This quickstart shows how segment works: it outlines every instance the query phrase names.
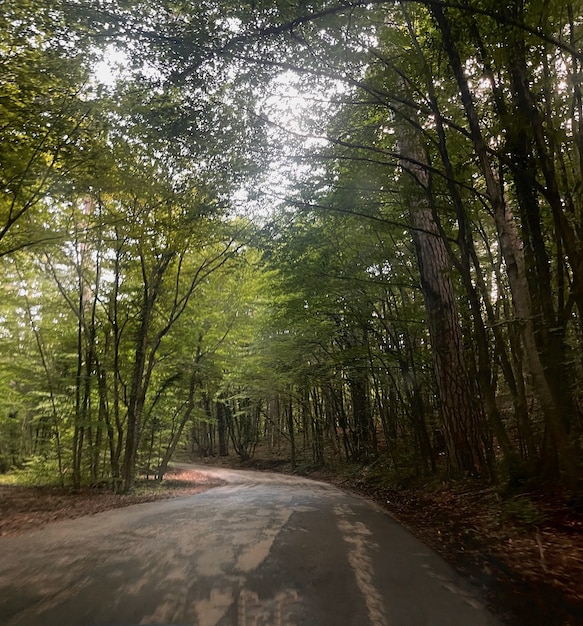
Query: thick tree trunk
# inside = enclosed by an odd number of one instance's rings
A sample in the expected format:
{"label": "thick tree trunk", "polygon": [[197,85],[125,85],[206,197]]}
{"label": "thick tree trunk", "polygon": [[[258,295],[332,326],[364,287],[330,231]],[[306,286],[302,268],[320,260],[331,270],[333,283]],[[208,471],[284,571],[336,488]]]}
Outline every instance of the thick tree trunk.
{"label": "thick tree trunk", "polygon": [[[409,19],[405,7],[404,9],[411,38],[414,42],[422,67],[438,137],[437,147],[442,161],[451,202],[455,211],[458,224],[457,242],[459,247],[459,257],[455,254],[443,233],[442,238],[452,262],[458,270],[468,298],[473,329],[473,337],[477,350],[477,375],[478,387],[475,393],[480,393],[490,428],[495,434],[502,451],[506,465],[510,468],[516,466],[516,457],[500,415],[496,400],[496,391],[490,356],[488,336],[482,316],[482,306],[479,289],[474,283],[472,268],[473,262],[478,285],[483,281],[466,210],[457,185],[454,167],[450,159],[444,120],[440,108],[431,72],[422,49],[418,42],[415,30]],[[495,476],[494,457],[489,433],[484,432],[484,439],[488,442],[487,455],[490,473]],[[492,309],[489,304],[487,290],[482,290],[486,310]]]}
{"label": "thick tree trunk", "polygon": [[[130,396],[128,405],[124,457],[122,467],[123,489],[127,492],[134,486],[136,460],[138,445],[138,435],[140,431],[143,409],[145,401],[145,390],[143,386],[143,374],[145,366],[145,348],[138,347],[134,364],[134,369],[130,391]],[[139,343],[144,343],[146,339],[142,339]]]}
{"label": "thick tree trunk", "polygon": [[456,299],[450,275],[451,261],[434,219],[429,200],[429,178],[426,165],[426,156],[416,128],[411,124],[398,124],[398,138],[402,159],[402,167],[408,179],[403,181],[410,217],[413,237],[425,303],[431,344],[434,370],[437,383],[445,431],[450,471],[454,475],[479,474],[484,471],[486,462],[481,434],[480,413],[471,392],[472,387],[464,360],[462,336]]}

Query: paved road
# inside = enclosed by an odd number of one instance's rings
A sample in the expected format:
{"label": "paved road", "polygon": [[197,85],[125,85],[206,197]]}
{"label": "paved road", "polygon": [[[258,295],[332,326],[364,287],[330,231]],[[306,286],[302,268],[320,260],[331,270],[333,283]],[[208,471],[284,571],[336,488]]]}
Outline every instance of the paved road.
{"label": "paved road", "polygon": [[294,477],[271,474],[204,468],[208,472],[227,480],[228,484],[191,497],[139,505],[51,525],[42,530],[0,540],[0,625],[5,626],[78,626],[146,624],[177,624],[205,626],[474,626],[499,624],[446,564],[375,505],[327,485]]}

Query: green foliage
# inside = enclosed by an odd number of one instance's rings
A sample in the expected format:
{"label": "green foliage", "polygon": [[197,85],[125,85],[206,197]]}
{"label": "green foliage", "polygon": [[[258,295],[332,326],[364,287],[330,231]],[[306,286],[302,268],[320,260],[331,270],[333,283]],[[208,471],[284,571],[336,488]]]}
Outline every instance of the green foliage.
{"label": "green foliage", "polygon": [[[3,122],[0,137],[0,182],[3,192],[0,202],[0,255],[6,255],[27,246],[53,240],[61,235],[50,222],[50,196],[54,197],[73,184],[80,190],[82,168],[97,168],[96,151],[102,129],[94,93],[88,84],[90,53],[70,46],[75,39],[68,33],[64,37],[63,15],[47,1],[27,8],[22,3],[10,2],[0,21],[3,38],[0,48],[0,118]],[[76,180],[70,180],[74,171]]]}
{"label": "green foliage", "polygon": [[26,460],[21,467],[11,470],[10,472],[0,476],[0,484],[10,485],[31,486],[61,486],[58,459],[40,455],[35,455]]}
{"label": "green foliage", "polygon": [[520,495],[504,502],[502,508],[502,515],[503,519],[512,523],[526,528],[537,527],[544,523],[547,518],[546,514],[537,507],[528,497]]}
{"label": "green foliage", "polygon": [[[431,212],[436,236],[446,249],[469,379],[479,381],[473,420],[491,457],[500,448],[520,465],[564,475],[572,445],[581,432],[579,404],[583,253],[579,229],[583,208],[580,197],[582,111],[579,3],[526,1],[524,12],[481,0],[448,6],[433,3],[199,2],[195,9],[176,1],[83,5],[9,0],[0,21],[3,37],[0,47],[0,255],[3,259],[0,307],[0,470],[33,457],[26,476],[37,475],[41,467],[78,481],[130,475],[135,464],[157,464],[186,440],[190,425],[213,444],[219,421],[218,403],[229,408],[230,434],[239,455],[249,458],[262,432],[275,445],[284,437],[295,453],[321,465],[326,456],[380,462],[369,469],[375,480],[435,472],[468,441],[443,449],[442,403],[433,368],[437,358],[429,337],[418,260],[409,222],[411,204],[422,196]],[[269,191],[280,194],[273,172],[280,166],[296,180],[276,212],[263,218],[262,231],[232,212],[234,191],[257,200],[262,172],[270,172]],[[285,132],[286,119],[266,119],[277,107],[270,91],[288,80],[291,102],[302,89],[312,98],[297,129]],[[427,182],[421,191],[416,180],[406,190],[401,179],[403,129],[418,138]],[[115,85],[96,85],[92,66],[108,47],[126,50],[127,62]],[[508,515],[534,525],[537,516],[521,501],[509,504]],[[549,407],[531,370],[537,358],[556,407]],[[522,262],[526,312],[520,312],[515,270]],[[512,415],[499,413],[495,393],[511,395]],[[523,361],[530,323],[535,350]],[[517,259],[508,257],[508,225]]]}

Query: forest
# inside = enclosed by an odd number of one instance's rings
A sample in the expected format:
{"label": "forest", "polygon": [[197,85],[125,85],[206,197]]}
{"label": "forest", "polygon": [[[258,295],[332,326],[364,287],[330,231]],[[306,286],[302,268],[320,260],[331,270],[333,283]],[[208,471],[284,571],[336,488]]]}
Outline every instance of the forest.
{"label": "forest", "polygon": [[176,451],[251,460],[258,445],[285,456],[293,468],[340,463],[380,466],[396,483],[420,477],[473,478],[512,485],[553,481],[581,494],[583,426],[583,7],[578,0],[260,0],[248,2],[223,0],[8,0],[0,17],[0,472],[24,472],[29,479],[76,487],[101,484],[126,493],[145,472],[163,478]]}

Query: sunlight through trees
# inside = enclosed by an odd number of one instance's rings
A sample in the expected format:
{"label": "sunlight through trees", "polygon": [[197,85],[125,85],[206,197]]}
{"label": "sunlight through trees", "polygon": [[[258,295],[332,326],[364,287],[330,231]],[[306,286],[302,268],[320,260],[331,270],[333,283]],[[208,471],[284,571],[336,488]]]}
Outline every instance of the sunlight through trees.
{"label": "sunlight through trees", "polygon": [[142,472],[162,477],[176,451],[251,459],[258,444],[295,467],[333,462],[378,463],[395,482],[421,476],[480,476],[493,481],[560,480],[575,490],[581,487],[583,419],[583,232],[583,100],[581,85],[583,10],[579,1],[473,0],[464,3],[371,1],[269,2],[26,2],[10,0],[1,19],[0,168],[0,471],[16,470],[73,486],[106,482],[126,492]]}

